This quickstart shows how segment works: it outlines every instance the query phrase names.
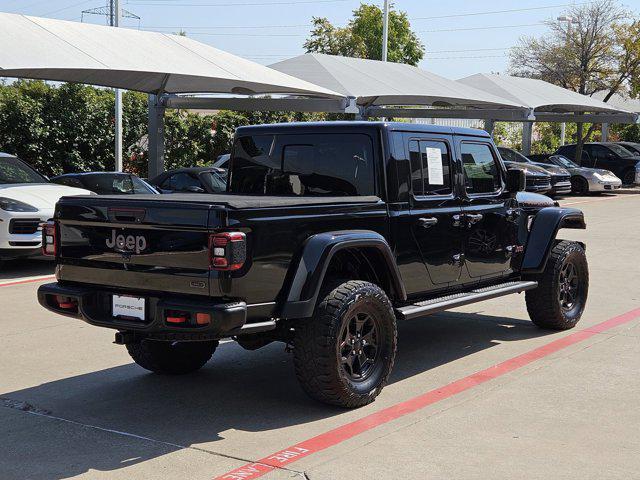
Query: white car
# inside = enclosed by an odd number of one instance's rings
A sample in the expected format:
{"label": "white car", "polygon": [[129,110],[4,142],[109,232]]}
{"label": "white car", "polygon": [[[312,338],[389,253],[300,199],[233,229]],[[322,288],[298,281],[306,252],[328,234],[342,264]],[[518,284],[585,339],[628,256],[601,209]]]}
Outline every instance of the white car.
{"label": "white car", "polygon": [[40,224],[52,218],[56,202],[63,196],[80,195],[88,195],[93,193],[87,190],[50,183],[48,179],[14,156],[0,153],[0,261],[19,257],[39,255],[41,244],[41,231]]}

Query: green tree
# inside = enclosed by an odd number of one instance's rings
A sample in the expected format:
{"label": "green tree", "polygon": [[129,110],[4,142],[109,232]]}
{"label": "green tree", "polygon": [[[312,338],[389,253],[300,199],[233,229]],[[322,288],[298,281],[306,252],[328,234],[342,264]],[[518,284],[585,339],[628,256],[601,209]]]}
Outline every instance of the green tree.
{"label": "green tree", "polygon": [[[548,21],[549,32],[540,38],[530,37],[521,39],[520,44],[511,51],[511,72],[517,75],[541,79],[586,95],[598,94],[604,97],[605,102],[617,93],[625,91],[637,91],[640,73],[640,20],[629,13],[615,0],[595,0],[595,1],[573,6],[565,13],[574,20],[570,28],[566,22]],[[577,128],[577,159],[581,158],[582,143],[593,135],[598,125],[589,125],[585,134],[583,124],[578,123]]]}
{"label": "green tree", "polygon": [[[378,60],[382,59],[382,46],[383,12],[377,5],[361,4],[354,12],[346,27],[335,27],[327,18],[319,17],[313,17],[312,22],[314,27],[309,37],[303,45],[308,53],[320,53]],[[406,13],[390,8],[389,17],[389,28],[388,61],[416,65],[424,58],[425,48],[417,36],[412,30]]]}

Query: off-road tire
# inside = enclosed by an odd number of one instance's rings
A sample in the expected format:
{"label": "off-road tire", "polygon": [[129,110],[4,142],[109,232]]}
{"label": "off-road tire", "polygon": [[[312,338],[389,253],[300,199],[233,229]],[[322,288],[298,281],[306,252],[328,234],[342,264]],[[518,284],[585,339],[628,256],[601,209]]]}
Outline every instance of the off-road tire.
{"label": "off-road tire", "polygon": [[189,373],[198,370],[208,362],[218,345],[218,341],[186,342],[176,342],[149,340],[144,339],[139,342],[126,345],[128,353],[138,365],[154,373],[176,375]]}
{"label": "off-road tire", "polygon": [[581,177],[577,176],[571,178],[572,193],[579,195],[585,195],[589,193],[589,186],[588,181]]}
{"label": "off-road tire", "polygon": [[[358,280],[351,280],[341,284],[322,296],[315,310],[313,318],[300,321],[300,325],[295,327],[294,348],[294,362],[296,374],[303,389],[310,397],[322,402],[347,408],[355,408],[371,403],[385,386],[394,364],[397,345],[397,333],[396,320],[391,303],[383,290],[375,284]],[[355,317],[363,318],[357,314],[370,316],[376,324],[377,353],[368,375],[357,381],[350,377],[343,369],[343,358],[339,351],[342,336]]]}
{"label": "off-road tire", "polygon": [[[528,313],[533,323],[542,328],[556,330],[564,330],[573,328],[580,319],[585,307],[588,293],[589,280],[588,267],[584,249],[579,243],[568,241],[557,241],[550,254],[544,272],[531,278],[538,281],[538,288],[527,291],[525,295]],[[570,308],[563,308],[561,297],[561,273],[568,263],[573,265],[577,279],[577,291],[575,295],[575,301]]]}

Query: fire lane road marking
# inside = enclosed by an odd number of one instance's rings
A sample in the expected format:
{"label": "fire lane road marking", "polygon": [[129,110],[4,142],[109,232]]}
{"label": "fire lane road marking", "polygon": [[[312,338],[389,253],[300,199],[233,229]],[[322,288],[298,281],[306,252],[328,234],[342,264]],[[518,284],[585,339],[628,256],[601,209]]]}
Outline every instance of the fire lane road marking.
{"label": "fire lane road marking", "polygon": [[274,453],[259,460],[216,477],[212,480],[250,480],[258,478],[278,468],[286,466],[303,458],[331,447],[376,427],[419,410],[511,372],[558,351],[640,317],[640,307],[631,311],[610,319],[591,327],[575,332],[500,363],[408,400],[384,409],[306,440]]}
{"label": "fire lane road marking", "polygon": [[30,277],[24,278],[15,279],[8,281],[4,282],[0,282],[0,287],[5,287],[15,285],[24,284],[43,281],[50,280],[55,280],[55,275],[47,275],[45,276]]}

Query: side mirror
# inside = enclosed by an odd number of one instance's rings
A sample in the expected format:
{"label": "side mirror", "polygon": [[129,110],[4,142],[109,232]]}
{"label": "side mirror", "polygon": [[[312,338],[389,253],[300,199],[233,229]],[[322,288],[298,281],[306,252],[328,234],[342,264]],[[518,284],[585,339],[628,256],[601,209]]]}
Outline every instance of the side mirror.
{"label": "side mirror", "polygon": [[515,169],[507,169],[506,190],[511,193],[516,193],[525,190],[526,186],[526,175],[523,170]]}

